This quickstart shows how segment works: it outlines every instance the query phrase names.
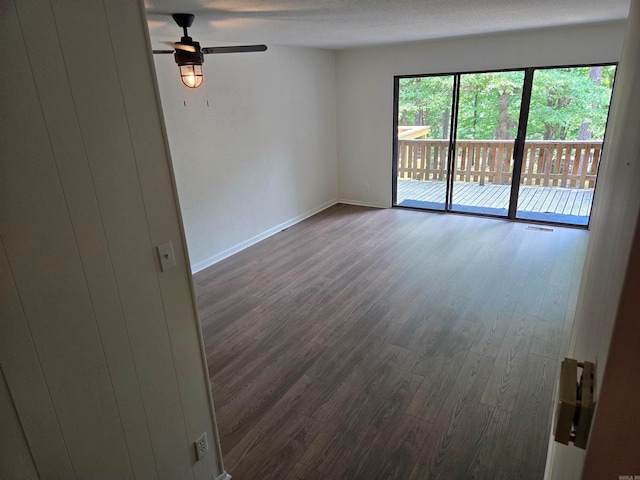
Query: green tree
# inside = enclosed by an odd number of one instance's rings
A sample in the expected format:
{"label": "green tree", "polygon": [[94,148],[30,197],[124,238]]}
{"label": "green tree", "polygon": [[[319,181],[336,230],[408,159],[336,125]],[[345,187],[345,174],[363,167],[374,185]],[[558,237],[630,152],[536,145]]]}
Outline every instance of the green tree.
{"label": "green tree", "polygon": [[[526,137],[532,140],[547,139],[594,139],[599,140],[603,139],[616,66],[594,66],[554,69],[537,69],[535,72]],[[457,136],[461,139],[513,139],[517,132],[524,73],[516,71],[461,75],[460,95]],[[401,79],[399,95],[399,125],[425,125],[430,127],[429,138],[447,138],[449,133],[453,84],[453,76],[427,76]]]}
{"label": "green tree", "polygon": [[585,67],[535,70],[527,134],[528,139],[560,140],[573,139],[590,139],[603,140],[615,71],[615,66]]}
{"label": "green tree", "polygon": [[429,138],[448,138],[449,132],[449,125],[451,113],[453,85],[453,76],[431,76],[429,77],[416,77],[401,79],[400,83],[398,111],[400,125],[411,125],[430,126]]}
{"label": "green tree", "polygon": [[458,127],[457,136],[461,139],[514,139],[517,132],[517,126],[522,93],[523,72],[491,72],[479,74],[466,74],[461,76],[460,93],[460,103],[458,117]]}

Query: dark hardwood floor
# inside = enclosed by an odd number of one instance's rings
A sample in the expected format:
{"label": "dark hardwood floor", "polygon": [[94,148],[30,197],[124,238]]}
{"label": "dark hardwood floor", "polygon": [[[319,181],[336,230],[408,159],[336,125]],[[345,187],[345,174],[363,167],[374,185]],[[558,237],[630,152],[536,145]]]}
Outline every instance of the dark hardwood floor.
{"label": "dark hardwood floor", "polygon": [[587,238],[586,231],[554,227],[552,232],[528,228],[527,224],[465,216],[434,214],[398,209],[374,209],[339,204],[199,273],[194,276],[226,469],[235,480],[302,479],[542,479],[551,424],[552,400],[559,364],[568,347]]}

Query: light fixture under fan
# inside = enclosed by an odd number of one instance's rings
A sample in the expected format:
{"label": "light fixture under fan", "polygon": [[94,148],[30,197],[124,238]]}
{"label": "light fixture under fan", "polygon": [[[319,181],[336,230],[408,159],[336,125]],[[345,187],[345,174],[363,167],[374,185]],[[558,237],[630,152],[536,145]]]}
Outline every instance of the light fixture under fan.
{"label": "light fixture under fan", "polygon": [[187,30],[192,24],[195,18],[193,14],[178,13],[171,15],[177,25],[183,29],[183,35],[179,42],[172,43],[174,50],[153,50],[153,54],[174,54],[174,58],[179,67],[182,82],[189,88],[197,88],[201,84],[203,79],[202,66],[205,54],[235,53],[250,52],[261,52],[267,50],[267,45],[247,45],[215,47],[200,47],[199,42],[195,42],[188,34]]}

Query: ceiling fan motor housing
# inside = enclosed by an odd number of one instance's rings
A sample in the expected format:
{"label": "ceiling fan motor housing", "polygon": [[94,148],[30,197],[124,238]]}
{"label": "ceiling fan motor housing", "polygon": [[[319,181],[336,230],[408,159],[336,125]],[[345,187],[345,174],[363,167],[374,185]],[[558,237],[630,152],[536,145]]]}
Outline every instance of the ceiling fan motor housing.
{"label": "ceiling fan motor housing", "polygon": [[200,48],[199,42],[193,42],[190,37],[182,37],[181,43],[194,46],[196,51],[194,52],[189,52],[184,50],[178,49],[175,50],[174,55],[175,62],[180,66],[185,65],[201,65],[204,61],[204,55]]}
{"label": "ceiling fan motor housing", "polygon": [[194,42],[187,32],[187,28],[191,26],[195,18],[193,14],[180,13],[172,14],[172,17],[178,26],[182,28],[184,34],[180,42],[181,44],[193,46],[196,50],[192,52],[179,49],[176,49],[174,55],[175,62],[180,66],[185,65],[201,65],[204,61],[204,56],[200,48],[200,44],[198,42]]}

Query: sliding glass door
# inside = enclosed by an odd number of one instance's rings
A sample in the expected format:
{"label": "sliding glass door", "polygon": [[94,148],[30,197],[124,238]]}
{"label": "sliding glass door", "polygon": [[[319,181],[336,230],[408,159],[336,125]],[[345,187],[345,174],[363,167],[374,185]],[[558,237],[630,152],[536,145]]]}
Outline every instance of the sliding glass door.
{"label": "sliding glass door", "polygon": [[537,220],[578,225],[588,225],[603,142],[616,66],[600,66],[548,69],[537,69],[534,74],[526,134],[526,138],[516,217],[528,220]]}
{"label": "sliding glass door", "polygon": [[399,79],[400,110],[398,115],[401,119],[397,127],[397,180],[395,184],[397,188],[396,204],[402,206],[441,210],[446,208],[448,170],[451,139],[452,112],[455,87],[453,75],[448,76],[416,77]]}
{"label": "sliding glass door", "polygon": [[452,178],[451,199],[451,210],[456,211],[507,216],[509,207],[513,161],[514,140],[517,134],[524,75],[523,71],[466,74],[460,75],[458,114],[456,126],[455,156],[456,160]]}
{"label": "sliding glass door", "polygon": [[575,225],[588,225],[615,71],[613,64],[582,67],[553,68],[427,76],[396,77],[396,98],[393,202],[395,206],[463,212]]}

